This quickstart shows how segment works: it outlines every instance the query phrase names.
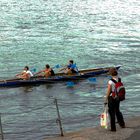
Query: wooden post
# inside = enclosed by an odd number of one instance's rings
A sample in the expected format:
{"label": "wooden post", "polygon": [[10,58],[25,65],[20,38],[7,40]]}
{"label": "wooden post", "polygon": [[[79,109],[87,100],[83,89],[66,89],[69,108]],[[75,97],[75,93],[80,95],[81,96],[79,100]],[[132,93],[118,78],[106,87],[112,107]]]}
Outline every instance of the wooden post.
{"label": "wooden post", "polygon": [[57,120],[59,124],[61,135],[62,136],[64,136],[62,126],[61,119],[58,106],[57,101],[57,99],[54,100],[54,101],[56,105],[56,107],[58,118]]}
{"label": "wooden post", "polygon": [[4,140],[3,130],[2,127],[1,114],[0,112],[0,127],[1,139]]}

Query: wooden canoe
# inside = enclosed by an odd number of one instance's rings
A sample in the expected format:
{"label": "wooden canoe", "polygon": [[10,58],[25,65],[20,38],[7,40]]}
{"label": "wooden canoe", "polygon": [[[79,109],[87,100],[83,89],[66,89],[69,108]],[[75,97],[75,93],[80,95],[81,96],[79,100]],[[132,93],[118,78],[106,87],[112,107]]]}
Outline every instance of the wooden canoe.
{"label": "wooden canoe", "polygon": [[[77,80],[82,80],[87,78],[96,76],[104,74],[107,74],[108,73],[110,68],[113,68],[111,67],[107,67],[103,68],[95,68],[91,69],[79,70],[79,73],[71,75],[67,75],[64,73],[56,73],[56,75],[48,78],[37,76],[35,76],[31,78],[28,80],[16,79],[18,78],[14,79],[0,80],[0,87],[11,87],[28,86],[39,85],[47,83],[53,83],[66,81]],[[117,69],[118,69],[121,67],[119,66],[114,67]]]}

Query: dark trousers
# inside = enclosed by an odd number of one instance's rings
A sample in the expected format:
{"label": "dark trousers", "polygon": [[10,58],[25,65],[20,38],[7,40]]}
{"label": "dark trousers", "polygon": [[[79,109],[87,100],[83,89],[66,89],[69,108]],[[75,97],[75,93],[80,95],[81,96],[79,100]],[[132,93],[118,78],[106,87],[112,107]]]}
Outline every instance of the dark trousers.
{"label": "dark trousers", "polygon": [[124,127],[125,125],[125,124],[122,113],[121,113],[119,108],[120,104],[120,101],[117,99],[112,98],[112,97],[111,95],[108,99],[108,106],[110,118],[111,128],[112,131],[116,131],[115,116],[116,116],[118,122],[121,127]]}

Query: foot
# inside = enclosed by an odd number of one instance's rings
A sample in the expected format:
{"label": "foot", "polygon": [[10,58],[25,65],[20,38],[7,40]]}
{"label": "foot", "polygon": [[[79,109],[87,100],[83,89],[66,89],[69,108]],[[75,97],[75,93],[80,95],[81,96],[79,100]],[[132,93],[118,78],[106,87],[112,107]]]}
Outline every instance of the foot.
{"label": "foot", "polygon": [[116,129],[111,129],[112,132],[116,132]]}
{"label": "foot", "polygon": [[125,128],[125,125],[122,125],[119,127],[124,128]]}

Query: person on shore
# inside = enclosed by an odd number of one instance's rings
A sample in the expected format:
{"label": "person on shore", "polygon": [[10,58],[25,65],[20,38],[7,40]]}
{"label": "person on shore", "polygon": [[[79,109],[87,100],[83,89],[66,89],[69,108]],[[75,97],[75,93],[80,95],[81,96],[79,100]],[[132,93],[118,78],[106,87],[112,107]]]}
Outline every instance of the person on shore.
{"label": "person on shore", "polygon": [[108,85],[106,95],[105,104],[109,103],[108,104],[108,109],[110,117],[111,131],[116,131],[115,119],[115,115],[116,117],[118,122],[120,126],[120,127],[125,128],[125,124],[124,119],[122,113],[121,113],[119,108],[120,106],[120,100],[114,95],[115,87],[115,83],[112,81],[114,80],[118,82],[118,81],[120,78],[118,77],[118,73],[116,69],[117,68],[111,68],[109,71],[109,72],[112,77],[113,78],[108,81]]}
{"label": "person on shore", "polygon": [[30,79],[33,75],[31,71],[30,71],[28,66],[25,66],[22,72],[16,75],[17,78],[20,78],[25,80]]}
{"label": "person on shore", "polygon": [[51,69],[49,64],[46,64],[45,69],[40,71],[41,72],[39,72],[34,75],[45,76],[47,78],[51,76],[55,76],[55,74],[52,68]]}
{"label": "person on shore", "polygon": [[70,74],[74,74],[78,73],[78,69],[76,65],[76,63],[75,65],[73,60],[69,60],[69,64],[65,67],[61,69],[60,70],[60,71],[64,70],[65,73]]}

